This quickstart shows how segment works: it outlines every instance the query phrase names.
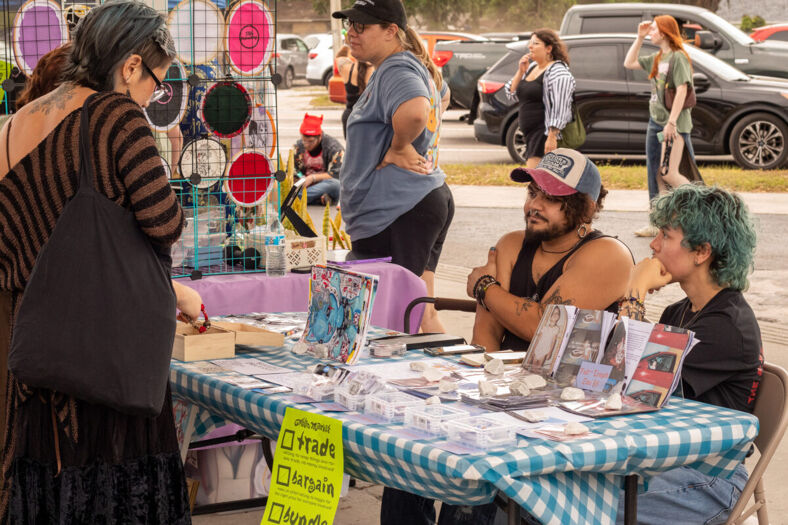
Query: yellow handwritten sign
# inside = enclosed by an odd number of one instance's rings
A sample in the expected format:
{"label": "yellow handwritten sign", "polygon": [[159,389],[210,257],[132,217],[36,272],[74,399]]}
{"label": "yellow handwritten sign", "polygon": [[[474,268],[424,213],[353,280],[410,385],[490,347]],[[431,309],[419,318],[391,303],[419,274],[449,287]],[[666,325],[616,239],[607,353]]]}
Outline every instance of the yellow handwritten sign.
{"label": "yellow handwritten sign", "polygon": [[278,440],[267,503],[261,525],[332,525],[338,504],[343,479],[343,457],[342,422],[332,418],[287,407]]}

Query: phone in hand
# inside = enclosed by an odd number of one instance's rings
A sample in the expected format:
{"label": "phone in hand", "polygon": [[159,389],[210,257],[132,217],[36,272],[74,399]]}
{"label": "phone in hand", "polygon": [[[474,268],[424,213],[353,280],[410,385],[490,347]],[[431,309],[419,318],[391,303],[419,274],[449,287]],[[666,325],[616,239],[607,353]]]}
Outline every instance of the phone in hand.
{"label": "phone in hand", "polygon": [[664,142],[665,138],[664,135],[665,134],[661,131],[657,133],[658,142],[659,141],[660,143]]}

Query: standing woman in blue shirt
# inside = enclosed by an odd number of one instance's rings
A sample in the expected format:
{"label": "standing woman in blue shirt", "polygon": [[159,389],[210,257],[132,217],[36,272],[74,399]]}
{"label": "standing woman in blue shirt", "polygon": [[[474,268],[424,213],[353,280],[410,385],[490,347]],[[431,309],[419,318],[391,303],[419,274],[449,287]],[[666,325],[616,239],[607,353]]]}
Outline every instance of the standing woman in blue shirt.
{"label": "standing woman in blue shirt", "polygon": [[[348,43],[356,60],[370,62],[376,69],[348,119],[346,153],[340,176],[343,217],[353,245],[352,256],[358,258],[391,256],[393,262],[407,268],[425,281],[428,295],[434,295],[434,273],[454,211],[453,197],[445,181],[445,174],[438,166],[438,143],[442,110],[448,105],[448,90],[417,33],[408,26],[404,8],[400,0],[377,0],[373,2],[358,0],[352,8],[332,13],[334,17],[345,19]],[[429,305],[421,324],[423,331],[444,331],[434,309]]]}
{"label": "standing woman in blue shirt", "polygon": [[520,128],[525,138],[526,150],[526,168],[534,169],[545,154],[556,149],[561,131],[572,119],[572,100],[575,88],[575,81],[568,67],[569,59],[566,48],[555,31],[548,29],[540,29],[532,33],[528,48],[529,52],[520,59],[518,69],[513,78],[506,83],[505,92],[508,98],[519,103],[518,119]]}

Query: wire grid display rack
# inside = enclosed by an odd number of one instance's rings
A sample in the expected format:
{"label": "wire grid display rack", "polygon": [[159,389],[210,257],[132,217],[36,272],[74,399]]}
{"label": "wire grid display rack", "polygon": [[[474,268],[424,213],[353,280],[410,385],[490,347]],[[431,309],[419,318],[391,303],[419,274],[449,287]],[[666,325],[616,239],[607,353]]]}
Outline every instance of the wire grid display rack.
{"label": "wire grid display rack", "polygon": [[[173,247],[173,277],[200,278],[204,275],[246,272],[264,270],[263,234],[272,217],[279,215],[279,183],[285,175],[280,166],[277,133],[276,88],[283,79],[276,71],[276,2],[254,0],[146,0],[164,15],[178,54],[161,81],[166,95],[144,109],[157,143],[163,165],[186,215],[186,226],[180,239]],[[42,55],[69,41],[74,26],[89,10],[103,2],[74,3],[51,0],[3,0],[4,46],[0,51],[0,78],[2,82],[0,113],[11,114],[15,109],[15,101]]]}

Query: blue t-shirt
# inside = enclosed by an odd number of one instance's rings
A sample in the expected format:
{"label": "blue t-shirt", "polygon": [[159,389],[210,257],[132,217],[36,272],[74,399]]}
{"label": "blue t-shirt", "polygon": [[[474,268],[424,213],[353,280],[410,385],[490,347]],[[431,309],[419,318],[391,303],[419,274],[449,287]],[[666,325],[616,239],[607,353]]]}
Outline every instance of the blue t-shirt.
{"label": "blue t-shirt", "polygon": [[[431,191],[443,185],[446,176],[438,166],[438,143],[441,119],[441,99],[446,89],[445,83],[439,93],[427,69],[412,53],[405,51],[389,56],[374,73],[348,119],[347,130],[347,146],[340,176],[342,212],[351,240],[364,239],[379,233],[419,202]],[[414,148],[432,164],[432,172],[426,176],[392,165],[376,169],[390,147],[394,133],[392,125],[393,115],[402,103],[417,97],[427,97],[431,107],[426,128],[413,143]]]}

